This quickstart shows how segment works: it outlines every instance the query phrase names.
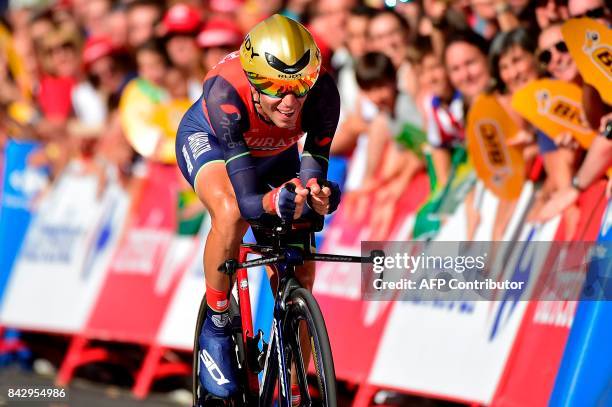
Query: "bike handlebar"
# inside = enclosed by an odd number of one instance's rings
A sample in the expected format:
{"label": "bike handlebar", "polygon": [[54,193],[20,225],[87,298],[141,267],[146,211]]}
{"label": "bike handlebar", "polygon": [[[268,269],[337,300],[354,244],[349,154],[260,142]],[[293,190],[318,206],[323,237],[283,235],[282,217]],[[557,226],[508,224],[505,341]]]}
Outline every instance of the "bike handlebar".
{"label": "bike handlebar", "polygon": [[[318,253],[310,253],[306,254],[300,258],[298,264],[303,264],[304,261],[317,261],[334,262],[357,263],[373,263],[375,257],[384,256],[384,252],[380,250],[373,250],[368,257],[360,256],[352,256]],[[240,263],[233,259],[225,261],[217,270],[230,275],[235,273],[238,269],[262,266],[282,262],[289,260],[284,254],[280,254],[267,257],[263,257],[256,259]]]}

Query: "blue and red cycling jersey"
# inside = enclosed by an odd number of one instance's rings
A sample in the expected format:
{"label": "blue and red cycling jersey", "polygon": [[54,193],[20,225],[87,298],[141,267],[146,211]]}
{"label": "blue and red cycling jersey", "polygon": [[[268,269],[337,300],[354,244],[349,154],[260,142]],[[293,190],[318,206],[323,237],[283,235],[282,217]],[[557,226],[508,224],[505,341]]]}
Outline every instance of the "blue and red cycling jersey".
{"label": "blue and red cycling jersey", "polygon": [[[330,147],[337,126],[340,108],[340,100],[337,88],[331,76],[322,69],[319,79],[308,94],[298,118],[296,127],[289,129],[280,128],[265,120],[256,110],[249,83],[240,63],[238,52],[233,52],[225,57],[219,64],[208,73],[204,81],[202,95],[184,116],[178,128],[176,142],[176,153],[178,164],[184,176],[194,188],[201,169],[212,162],[224,162],[237,199],[242,216],[246,219],[257,219],[264,214],[262,199],[266,192],[298,175],[304,184],[311,178],[326,178]],[[307,133],[301,158],[298,153],[297,143],[304,134]]]}

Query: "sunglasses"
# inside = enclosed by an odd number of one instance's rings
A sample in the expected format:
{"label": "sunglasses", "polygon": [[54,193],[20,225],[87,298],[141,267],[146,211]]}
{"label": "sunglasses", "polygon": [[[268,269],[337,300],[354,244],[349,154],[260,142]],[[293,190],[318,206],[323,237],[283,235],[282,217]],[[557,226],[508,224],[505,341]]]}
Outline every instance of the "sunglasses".
{"label": "sunglasses", "polygon": [[278,80],[267,78],[251,72],[246,72],[250,82],[257,90],[259,92],[271,97],[278,98],[282,98],[289,94],[293,94],[298,98],[305,97],[312,87],[317,79],[317,75],[310,75],[303,78],[290,81]]}
{"label": "sunglasses", "polygon": [[539,62],[543,65],[548,65],[550,62],[552,58],[552,54],[551,49],[554,48],[560,53],[567,53],[568,49],[566,44],[564,41],[560,41],[555,44],[549,48],[540,52],[538,56],[538,58]]}
{"label": "sunglasses", "polygon": [[588,10],[585,12],[581,14],[573,16],[573,18],[578,18],[587,17],[593,19],[597,19],[602,18],[606,16],[606,10],[605,6],[601,6],[596,8]]}
{"label": "sunglasses", "polygon": [[69,42],[65,42],[54,46],[47,47],[45,51],[48,54],[52,54],[56,51],[61,50],[70,50],[74,49],[74,45]]}

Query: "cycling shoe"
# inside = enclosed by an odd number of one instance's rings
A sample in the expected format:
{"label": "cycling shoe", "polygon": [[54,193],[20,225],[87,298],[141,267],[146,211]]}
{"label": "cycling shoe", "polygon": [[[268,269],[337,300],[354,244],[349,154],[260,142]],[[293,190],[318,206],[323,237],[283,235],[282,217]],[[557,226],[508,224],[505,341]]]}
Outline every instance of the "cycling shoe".
{"label": "cycling shoe", "polygon": [[229,318],[228,314],[209,314],[204,323],[199,338],[200,351],[198,356],[200,369],[199,375],[200,383],[207,392],[219,398],[226,399],[236,394],[238,390],[237,370],[235,354],[235,347],[230,327]]}

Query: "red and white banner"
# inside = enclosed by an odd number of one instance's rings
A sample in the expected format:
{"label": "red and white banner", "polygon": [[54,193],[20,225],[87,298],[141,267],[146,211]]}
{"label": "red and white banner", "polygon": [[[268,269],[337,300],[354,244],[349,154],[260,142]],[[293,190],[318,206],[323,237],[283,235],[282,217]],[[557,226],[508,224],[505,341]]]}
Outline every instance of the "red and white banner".
{"label": "red and white banner", "polygon": [[[341,263],[320,263],[317,267],[317,275],[313,291],[324,315],[331,343],[337,377],[355,383],[363,383],[369,371],[391,308],[391,303],[386,301],[365,301],[361,299],[361,269],[359,264]],[[355,214],[346,210],[345,205],[339,209],[328,231],[322,252],[352,255],[361,255],[361,241],[368,238],[370,231],[368,224],[355,219]],[[410,226],[414,221],[414,213],[426,198],[428,191],[427,180],[424,174],[419,174],[411,183],[398,203],[393,223],[395,226],[387,240],[402,240],[408,238]]]}
{"label": "red and white banner", "polygon": [[[491,401],[524,313],[526,304],[509,298],[498,301],[406,301],[394,303],[384,331],[368,381],[369,385],[433,397],[465,402],[474,402],[487,404]],[[482,206],[479,233],[491,235],[495,219],[490,206],[495,204],[497,199],[485,191],[484,200],[490,196],[491,202]],[[510,229],[519,225],[513,219],[522,217],[527,209],[531,189],[526,185],[505,235],[510,235],[515,232]],[[540,228],[534,239],[544,241],[553,237],[558,224],[558,219]],[[515,269],[518,257],[513,255],[505,268],[509,274]],[[539,253],[533,264],[537,266],[546,259]],[[464,230],[456,230],[460,236]]]}
{"label": "red and white banner", "polygon": [[152,343],[155,339],[167,307],[178,282],[197,246],[195,238],[175,236],[178,187],[177,171],[174,167],[157,164],[151,164],[139,198],[128,227],[112,260],[108,274],[84,332],[86,337],[91,337],[141,343]]}
{"label": "red and white banner", "polygon": [[101,288],[111,256],[114,250],[126,216],[129,200],[124,190],[115,181],[109,181],[100,195],[98,177],[92,174],[84,174],[80,163],[72,161],[41,203],[36,217],[29,229],[11,277],[0,317],[0,322],[5,325],[27,329],[69,333],[75,333],[82,329]]}
{"label": "red and white banner", "polygon": [[[529,303],[525,316],[504,372],[496,391],[492,406],[506,407],[523,406],[547,406],[577,305],[576,301],[534,301]],[[605,184],[603,181],[590,188],[581,195],[578,203],[579,213],[570,209],[560,222],[560,226],[556,234],[547,240],[562,240],[595,241],[606,204],[604,193]]]}

